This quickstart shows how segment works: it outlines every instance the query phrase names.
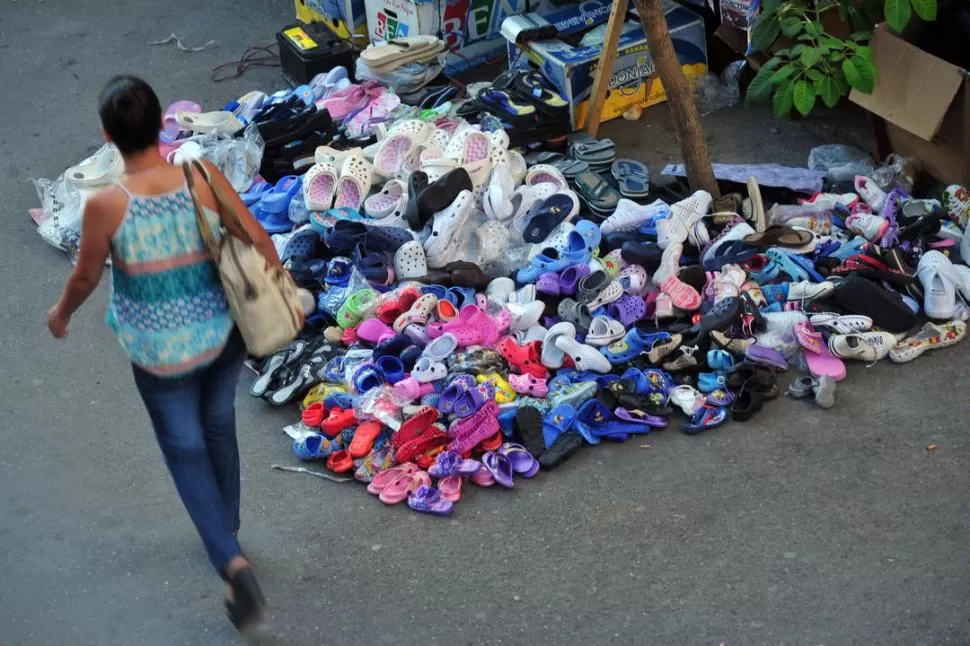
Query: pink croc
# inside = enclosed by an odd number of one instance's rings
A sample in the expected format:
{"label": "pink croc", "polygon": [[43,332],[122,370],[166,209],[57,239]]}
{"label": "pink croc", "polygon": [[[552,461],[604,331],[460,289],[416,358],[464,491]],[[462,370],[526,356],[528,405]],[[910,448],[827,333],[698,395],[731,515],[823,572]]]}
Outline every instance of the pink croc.
{"label": "pink croc", "polygon": [[547,381],[528,374],[510,374],[508,379],[511,386],[517,393],[539,398],[547,397],[548,391]]}
{"label": "pink croc", "polygon": [[697,290],[683,282],[676,276],[670,276],[665,280],[661,286],[661,290],[670,297],[674,306],[682,310],[689,311],[693,311],[699,308],[701,304],[701,297]]}
{"label": "pink croc", "polygon": [[376,344],[386,339],[394,336],[394,330],[377,318],[371,318],[366,320],[357,328],[356,333],[359,338],[370,343]]}

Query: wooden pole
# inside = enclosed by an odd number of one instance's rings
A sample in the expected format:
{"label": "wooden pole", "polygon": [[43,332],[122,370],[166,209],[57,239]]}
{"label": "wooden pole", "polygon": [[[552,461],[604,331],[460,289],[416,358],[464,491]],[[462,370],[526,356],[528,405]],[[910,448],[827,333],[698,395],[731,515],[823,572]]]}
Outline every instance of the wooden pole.
{"label": "wooden pole", "polygon": [[672,41],[659,0],[634,0],[648,43],[650,54],[666,91],[679,140],[691,189],[708,191],[715,198],[720,196],[699,116],[690,88],[674,50]]}
{"label": "wooden pole", "polygon": [[[599,129],[602,109],[609,87],[609,82],[616,57],[618,42],[626,16],[628,8],[628,0],[613,0],[610,14],[592,89],[589,107],[586,116],[587,133],[591,136],[596,137]],[[582,124],[578,124],[578,128],[582,128]]]}

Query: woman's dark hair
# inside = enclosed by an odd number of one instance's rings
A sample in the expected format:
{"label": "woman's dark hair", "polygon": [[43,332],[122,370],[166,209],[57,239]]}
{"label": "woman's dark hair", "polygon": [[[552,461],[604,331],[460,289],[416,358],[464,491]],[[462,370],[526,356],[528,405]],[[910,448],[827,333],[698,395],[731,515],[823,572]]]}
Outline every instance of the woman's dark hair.
{"label": "woman's dark hair", "polygon": [[153,89],[142,79],[132,76],[123,75],[114,77],[106,84],[99,97],[99,114],[103,127],[122,154],[132,154],[156,145],[161,127],[162,116],[160,103]]}

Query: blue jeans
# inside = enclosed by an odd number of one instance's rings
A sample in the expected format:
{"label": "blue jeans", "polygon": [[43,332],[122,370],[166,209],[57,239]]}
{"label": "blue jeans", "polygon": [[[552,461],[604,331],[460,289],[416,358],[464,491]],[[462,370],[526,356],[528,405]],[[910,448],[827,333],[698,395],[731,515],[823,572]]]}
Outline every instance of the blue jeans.
{"label": "blue jeans", "polygon": [[244,343],[238,330],[234,330],[220,356],[211,364],[185,376],[170,378],[155,376],[134,365],[134,380],[152,421],[157,440],[180,497],[201,537],[211,562],[221,576],[225,576],[225,569],[231,559],[242,552],[235,535],[239,528],[240,472],[234,408],[235,392],[246,352]]}

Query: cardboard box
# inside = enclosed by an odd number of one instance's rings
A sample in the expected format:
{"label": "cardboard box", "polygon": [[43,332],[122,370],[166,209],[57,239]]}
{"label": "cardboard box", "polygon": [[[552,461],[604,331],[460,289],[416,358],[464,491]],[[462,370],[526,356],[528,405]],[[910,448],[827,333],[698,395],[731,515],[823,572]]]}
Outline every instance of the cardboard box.
{"label": "cardboard box", "polygon": [[346,40],[353,40],[354,44],[361,48],[367,45],[368,39],[364,0],[295,0],[297,19],[304,23],[323,23],[340,38]]}
{"label": "cardboard box", "polygon": [[720,0],[720,14],[722,23],[742,30],[749,31],[753,29],[760,11],[760,0]]}
{"label": "cardboard box", "polygon": [[[538,69],[570,104],[571,126],[576,129],[583,128],[602,45],[584,47],[574,46],[560,39],[530,42],[523,56],[515,44],[517,33],[531,25],[554,25],[560,37],[607,22],[610,11],[610,0],[586,0],[577,5],[546,15],[532,14],[508,20],[501,31],[508,41],[510,67],[532,67]],[[667,100],[666,93],[656,73],[642,29],[638,24],[623,28],[618,45],[618,51],[610,78],[608,94],[601,115],[602,122],[618,117],[632,106],[647,107]],[[702,18],[693,12],[668,0],[663,0],[665,16],[677,54],[686,75],[695,76],[708,72],[705,28]],[[639,21],[631,11],[631,19]]]}
{"label": "cardboard box", "polygon": [[387,40],[400,37],[423,35],[437,36],[443,39],[449,52],[445,58],[445,73],[454,74],[498,58],[504,53],[505,43],[498,31],[506,17],[525,11],[527,6],[541,12],[552,6],[550,0],[468,0],[365,0],[368,31],[372,40]]}
{"label": "cardboard box", "polygon": [[879,71],[878,81],[872,95],[852,90],[849,96],[851,101],[867,109],[874,115],[875,153],[880,160],[890,152],[920,158],[927,172],[942,182],[970,185],[970,79],[966,70],[929,54],[911,44],[882,24],[877,27],[872,44],[876,67]]}

